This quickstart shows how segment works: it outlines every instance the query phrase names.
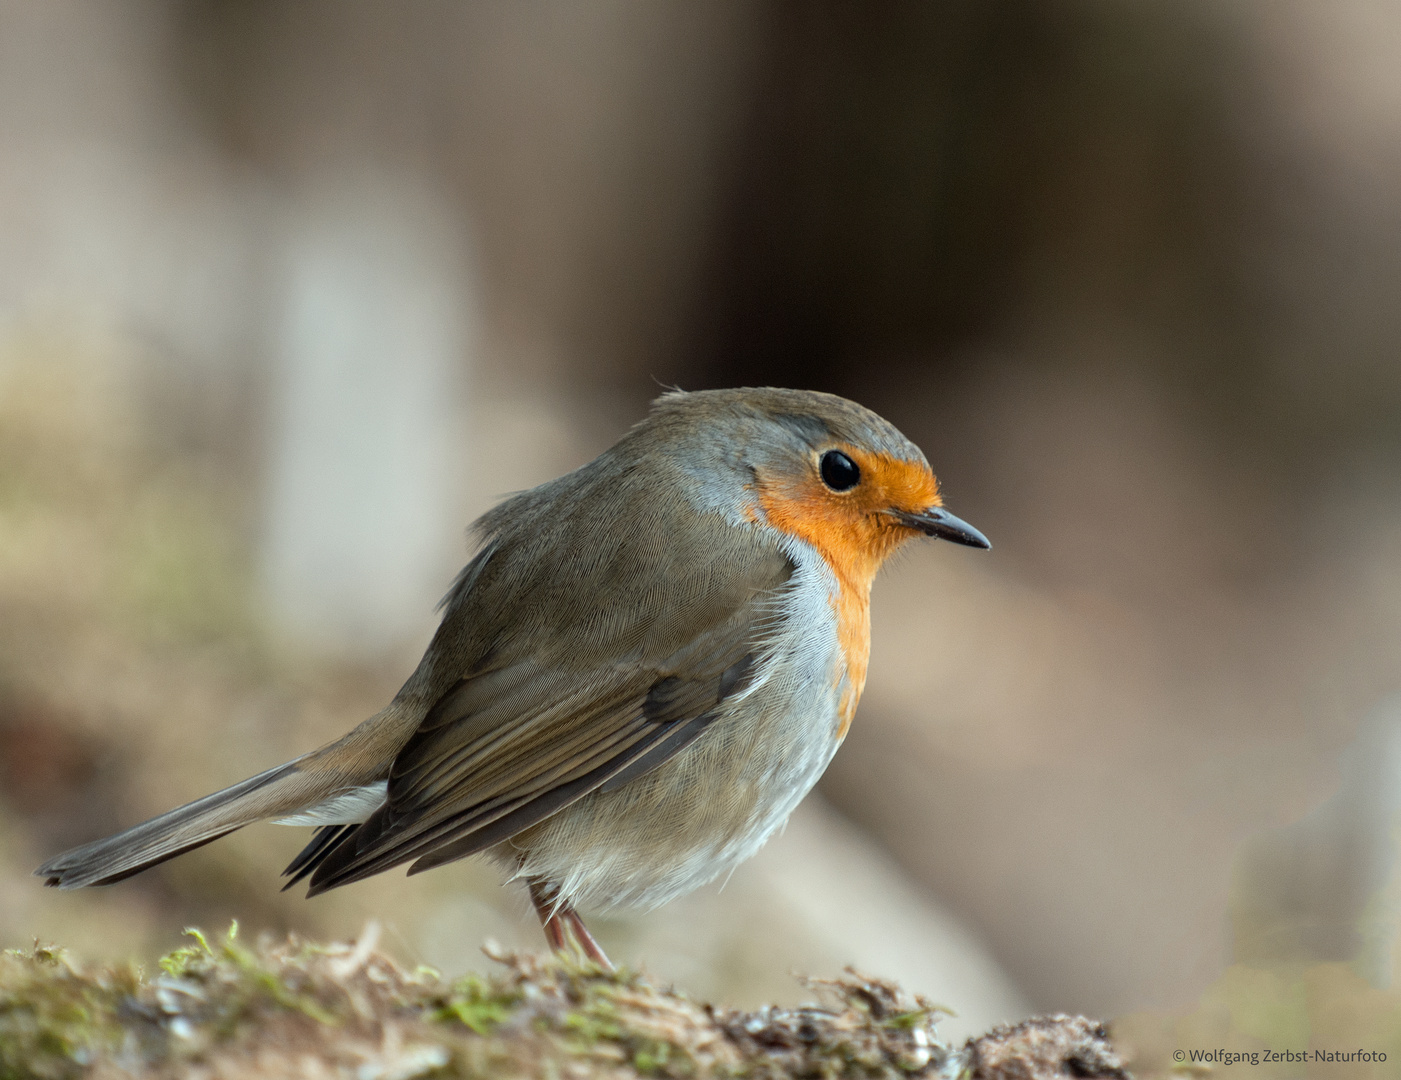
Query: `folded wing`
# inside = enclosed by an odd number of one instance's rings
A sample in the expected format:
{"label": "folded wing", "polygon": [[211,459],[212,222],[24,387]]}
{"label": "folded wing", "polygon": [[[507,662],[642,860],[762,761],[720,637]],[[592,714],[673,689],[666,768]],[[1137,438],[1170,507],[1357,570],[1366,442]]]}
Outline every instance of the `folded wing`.
{"label": "folded wing", "polygon": [[[492,665],[457,682],[442,695],[396,758],[389,777],[387,803],[362,824],[320,834],[287,870],[297,878],[311,873],[309,896],[413,860],[412,873],[481,851],[540,821],[600,787],[621,785],[657,767],[704,733],[728,701],[762,676],[764,652],[775,626],[776,596],[793,572],[787,557],[773,551],[747,557],[726,579],[723,593],[686,606],[658,601],[656,622],[629,655],[600,663],[582,655],[525,656]],[[655,655],[648,642],[674,642],[685,641],[665,655]],[[689,641],[670,622],[688,623]]]}

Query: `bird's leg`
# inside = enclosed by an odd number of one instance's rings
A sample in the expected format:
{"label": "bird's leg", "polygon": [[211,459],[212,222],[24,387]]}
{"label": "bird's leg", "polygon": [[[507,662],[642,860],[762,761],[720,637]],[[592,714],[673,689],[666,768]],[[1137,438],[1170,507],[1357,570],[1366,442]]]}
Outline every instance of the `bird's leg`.
{"label": "bird's leg", "polygon": [[560,900],[554,887],[538,879],[529,882],[530,895],[550,947],[557,952],[567,952],[570,941],[589,959],[608,971],[614,970],[614,966],[585,925],[577,911],[566,901]]}
{"label": "bird's leg", "polygon": [[557,952],[565,951],[567,944],[565,929],[554,901],[552,890],[541,881],[534,880],[529,883],[530,896],[550,948]]}
{"label": "bird's leg", "polygon": [[607,971],[614,971],[614,966],[584,923],[581,916],[571,905],[565,904],[556,916],[567,925],[575,940],[586,956]]}

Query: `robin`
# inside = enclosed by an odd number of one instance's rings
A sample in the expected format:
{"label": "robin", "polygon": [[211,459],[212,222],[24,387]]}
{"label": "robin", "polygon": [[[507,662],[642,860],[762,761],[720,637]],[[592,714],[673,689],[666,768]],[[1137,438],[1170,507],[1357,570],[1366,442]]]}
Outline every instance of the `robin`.
{"label": "robin", "polygon": [[526,883],[550,945],[561,950],[571,942],[601,965],[608,963],[577,909],[651,908],[709,882],[755,853],[817,781],[847,733],[867,676],[870,592],[878,568],[906,539],[923,534],[986,550],[986,537],[942,508],[938,484],[922,453],[886,420],[852,401],[823,393],[767,388],[665,394],[621,441],[576,471],[508,499],[475,523],[480,547],[443,600],[443,620],[416,670],[387,708],[329,745],[108,838],[59,855],[35,871],[52,887],[111,884],[261,819],[318,829],[285,871],[289,886],[309,877],[309,897],[410,862],[410,875],[485,850]]}

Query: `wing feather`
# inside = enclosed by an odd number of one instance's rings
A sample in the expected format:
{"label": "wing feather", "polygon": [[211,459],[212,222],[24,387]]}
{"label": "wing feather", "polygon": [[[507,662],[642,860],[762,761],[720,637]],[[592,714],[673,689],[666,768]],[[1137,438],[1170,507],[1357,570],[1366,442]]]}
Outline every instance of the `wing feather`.
{"label": "wing feather", "polygon": [[[490,651],[491,665],[449,685],[397,756],[390,773],[386,803],[361,826],[318,838],[317,850],[304,853],[290,870],[300,876],[311,870],[309,896],[416,859],[411,873],[483,850],[540,821],[600,787],[615,788],[657,767],[704,733],[722,701],[746,690],[773,629],[774,595],[790,578],[793,566],[781,552],[770,549],[728,568],[723,594],[694,589],[699,601],[685,606],[656,599],[651,608],[694,628],[688,640],[671,624],[628,635],[636,644],[629,655],[602,663],[560,650],[508,658],[508,651]],[[673,644],[667,655],[648,655],[657,640]]]}

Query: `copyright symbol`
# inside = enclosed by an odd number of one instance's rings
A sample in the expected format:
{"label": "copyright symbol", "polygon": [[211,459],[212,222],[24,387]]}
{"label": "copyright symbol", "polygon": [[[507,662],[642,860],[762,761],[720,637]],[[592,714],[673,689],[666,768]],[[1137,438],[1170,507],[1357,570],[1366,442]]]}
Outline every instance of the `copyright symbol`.
{"label": "copyright symbol", "polygon": [[1184,1060],[1186,1056],[1183,1050],[1179,1049],[1174,1052],[1173,1056],[1174,1060],[1180,1062]]}

